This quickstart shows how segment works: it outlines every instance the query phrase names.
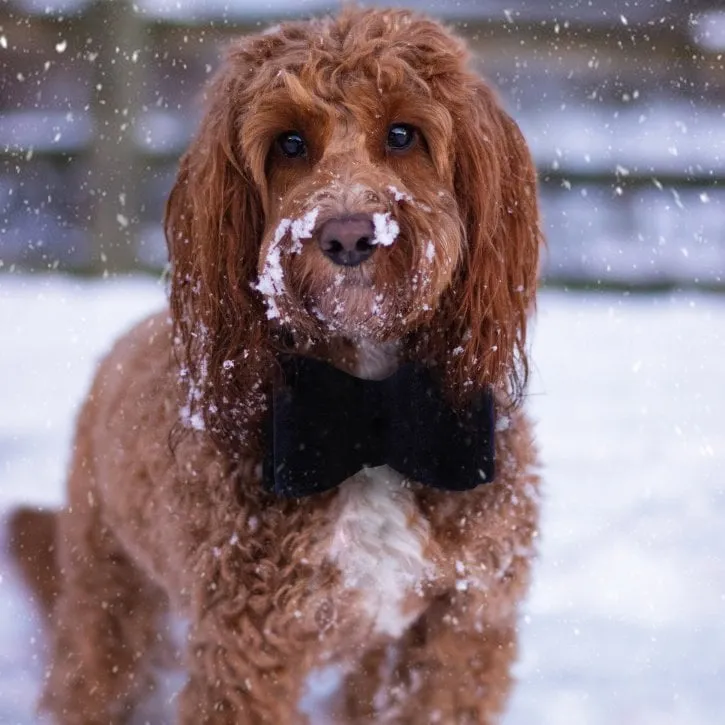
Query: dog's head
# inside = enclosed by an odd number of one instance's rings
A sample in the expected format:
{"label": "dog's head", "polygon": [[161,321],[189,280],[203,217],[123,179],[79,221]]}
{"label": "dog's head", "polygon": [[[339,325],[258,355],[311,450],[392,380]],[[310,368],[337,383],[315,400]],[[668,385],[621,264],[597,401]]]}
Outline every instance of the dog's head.
{"label": "dog's head", "polygon": [[461,393],[489,384],[506,388],[514,397],[526,375],[525,330],[535,288],[539,241],[534,168],[521,134],[482,80],[468,70],[465,46],[436,23],[404,11],[345,11],[336,19],[291,23],[235,43],[209,89],[207,111],[198,134],[185,156],[167,208],[166,229],[172,266],[171,308],[185,366],[196,383],[201,415],[225,436],[239,426],[240,411],[224,422],[222,408],[256,405],[239,399],[254,386],[262,390],[275,331],[300,344],[333,338],[408,341],[409,348],[440,367],[454,391]]}

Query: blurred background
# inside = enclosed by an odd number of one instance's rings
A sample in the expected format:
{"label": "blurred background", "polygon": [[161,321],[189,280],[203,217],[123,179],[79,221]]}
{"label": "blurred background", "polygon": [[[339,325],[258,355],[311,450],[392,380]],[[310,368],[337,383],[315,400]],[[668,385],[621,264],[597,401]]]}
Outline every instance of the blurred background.
{"label": "blurred background", "polygon": [[[470,41],[480,72],[491,81],[524,131],[538,164],[547,248],[533,344],[534,373],[526,405],[536,421],[545,479],[539,561],[521,624],[519,681],[504,725],[722,725],[725,705],[725,294],[725,2],[718,0],[408,0],[405,4],[444,20]],[[161,272],[167,260],[160,222],[177,163],[199,119],[199,96],[226,40],[285,19],[334,10],[336,3],[313,0],[1,0],[0,13],[0,723],[39,723],[34,704],[43,674],[45,633],[4,550],[3,516],[20,502],[60,506],[75,414],[98,359],[122,330],[165,302]],[[172,723],[173,685],[167,694],[139,722]]]}
{"label": "blurred background", "polygon": [[[632,287],[694,286],[721,287],[725,284],[725,225],[723,219],[725,161],[725,7],[720,0],[543,0],[410,0],[404,4],[441,17],[469,40],[482,73],[496,86],[527,137],[538,163],[549,251],[543,277],[548,284]],[[160,226],[163,204],[174,175],[176,163],[198,120],[200,88],[218,63],[220,48],[230,36],[256,30],[280,19],[331,10],[337,4],[326,0],[110,0],[5,0],[0,7],[0,59],[3,63],[0,102],[0,258],[4,266],[114,273],[139,268],[161,269],[166,259]]]}

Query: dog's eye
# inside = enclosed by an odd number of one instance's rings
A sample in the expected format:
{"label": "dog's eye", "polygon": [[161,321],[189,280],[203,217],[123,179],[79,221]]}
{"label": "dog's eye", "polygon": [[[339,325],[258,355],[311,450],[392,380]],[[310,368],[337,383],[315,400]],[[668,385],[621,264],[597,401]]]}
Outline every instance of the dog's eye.
{"label": "dog's eye", "polygon": [[399,151],[408,149],[414,142],[416,133],[415,128],[407,124],[394,124],[388,129],[387,145],[390,150]]}
{"label": "dog's eye", "polygon": [[307,150],[305,141],[301,134],[295,131],[289,131],[281,134],[278,138],[278,144],[283,154],[289,158],[296,158],[305,156]]}

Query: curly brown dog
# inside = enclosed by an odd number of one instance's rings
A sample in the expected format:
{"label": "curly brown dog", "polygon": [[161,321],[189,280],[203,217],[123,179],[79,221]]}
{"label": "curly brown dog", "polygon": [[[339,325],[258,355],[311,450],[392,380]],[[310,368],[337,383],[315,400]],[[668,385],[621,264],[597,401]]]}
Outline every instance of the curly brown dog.
{"label": "curly brown dog", "polygon": [[[15,549],[47,603],[54,640],[43,705],[64,725],[123,723],[153,686],[151,664],[170,611],[188,620],[184,665],[188,676],[177,701],[176,721],[183,724],[494,723],[505,705],[516,651],[517,607],[527,587],[538,514],[536,454],[521,403],[527,375],[526,325],[534,300],[540,238],[534,166],[522,136],[487,85],[469,69],[465,45],[435,22],[408,12],[348,9],[335,18],[290,23],[234,43],[208,90],[208,107],[199,131],[183,159],[167,208],[165,226],[171,261],[170,307],[124,336],[102,364],[78,421],[66,508],[51,519],[24,513],[15,520]],[[491,391],[496,408],[494,481],[454,491],[419,484],[386,465],[364,468],[331,490],[303,497],[281,497],[263,484],[267,418],[283,352],[326,362],[356,378],[385,379],[411,360],[431,371],[453,410],[464,410],[481,391]],[[54,531],[54,547],[39,542]],[[43,560],[50,548],[58,561]]]}

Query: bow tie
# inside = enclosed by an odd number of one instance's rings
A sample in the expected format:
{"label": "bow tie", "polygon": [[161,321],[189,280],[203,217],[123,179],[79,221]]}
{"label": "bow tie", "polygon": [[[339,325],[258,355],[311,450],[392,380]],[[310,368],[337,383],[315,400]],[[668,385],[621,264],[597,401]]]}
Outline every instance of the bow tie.
{"label": "bow tie", "polygon": [[490,389],[481,392],[462,409],[454,409],[446,399],[430,371],[420,364],[406,363],[388,378],[378,381],[360,379],[318,360],[297,356],[279,356],[284,381],[274,387],[267,425],[266,456],[263,473],[264,485],[272,492],[285,497],[302,497],[334,488],[363,468],[387,464],[407,478],[436,488],[454,491],[467,490],[494,479],[494,403]]}

